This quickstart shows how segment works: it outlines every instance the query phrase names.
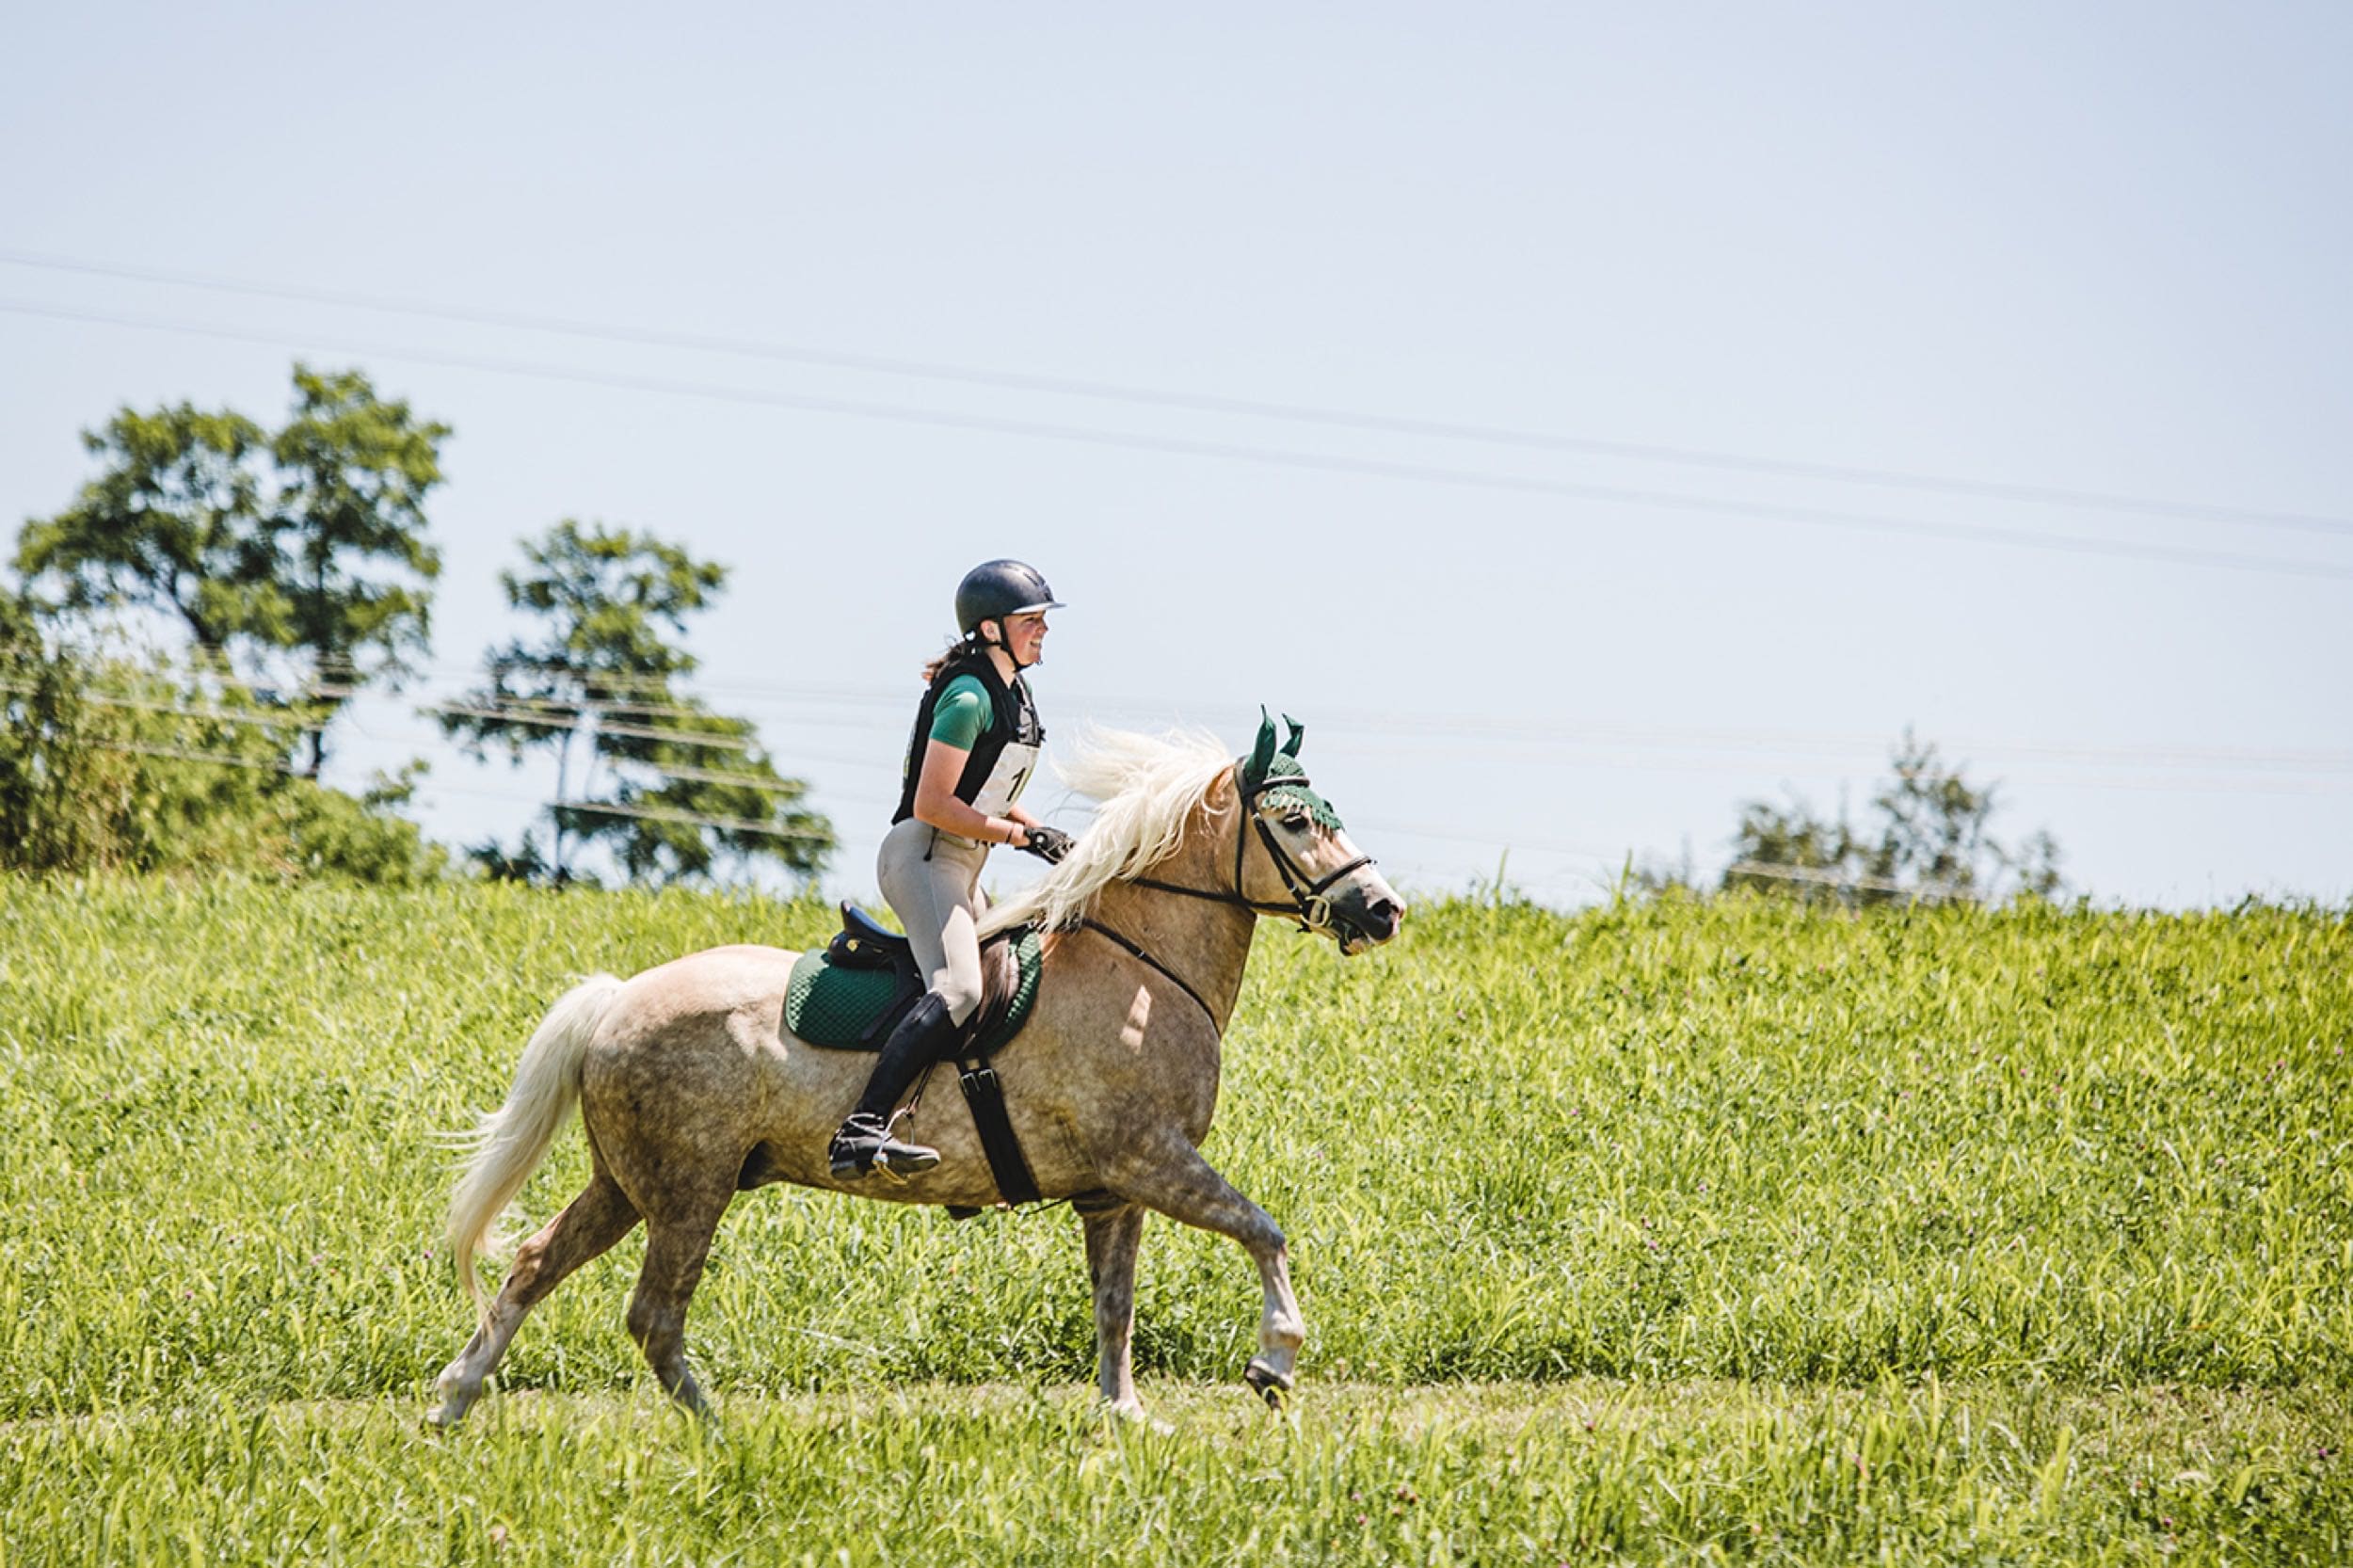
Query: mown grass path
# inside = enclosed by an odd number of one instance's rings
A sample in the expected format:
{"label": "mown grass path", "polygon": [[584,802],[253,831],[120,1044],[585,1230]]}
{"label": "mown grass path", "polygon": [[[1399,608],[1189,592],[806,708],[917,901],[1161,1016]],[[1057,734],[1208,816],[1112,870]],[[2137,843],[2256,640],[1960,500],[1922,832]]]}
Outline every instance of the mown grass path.
{"label": "mown grass path", "polygon": [[2351,1497],[2329,1446],[2351,1414],[2341,1398],[2172,1388],[2069,1395],[2044,1387],[1810,1389],[1711,1384],[1649,1384],[1582,1379],[1544,1385],[1323,1386],[1289,1416],[1272,1416],[1230,1392],[1180,1384],[1148,1387],[1168,1431],[1109,1422],[1080,1391],[936,1384],[730,1400],[718,1432],[700,1431],[650,1395],[510,1395],[468,1432],[429,1433],[402,1399],[247,1410],[225,1399],[174,1411],[50,1419],[8,1432],[9,1530],[21,1561],[232,1561],[1151,1564],[1752,1560],[1761,1561],[2342,1561]]}
{"label": "mown grass path", "polygon": [[[688,1335],[707,1385],[728,1403],[728,1442],[713,1448],[652,1403],[619,1319],[639,1244],[626,1241],[533,1316],[474,1427],[443,1443],[414,1430],[429,1379],[470,1326],[435,1234],[449,1173],[430,1136],[502,1096],[522,1037],[569,980],[729,940],[814,941],[825,909],[674,893],[557,897],[488,887],[390,894],[270,884],[0,884],[0,1545],[8,1560],[768,1561],[1177,1561],[1916,1560],[2343,1560],[2353,1516],[2340,1454],[2353,1370],[2353,927],[2343,913],[1888,912],[1855,920],[1735,901],[1557,914],[1452,902],[1417,909],[1400,945],[1353,963],[1270,926],[1241,1005],[1211,1158],[1287,1226],[1311,1334],[1296,1422],[1268,1421],[1237,1384],[1257,1317],[1249,1267],[1231,1246],[1157,1224],[1145,1238],[1137,1355],[1174,1435],[1105,1434],[1085,1405],[1093,1333],[1074,1224],[1057,1211],[972,1223],[774,1188],[744,1197],[726,1221]],[[571,1133],[522,1201],[536,1222],[577,1189],[585,1155]]]}

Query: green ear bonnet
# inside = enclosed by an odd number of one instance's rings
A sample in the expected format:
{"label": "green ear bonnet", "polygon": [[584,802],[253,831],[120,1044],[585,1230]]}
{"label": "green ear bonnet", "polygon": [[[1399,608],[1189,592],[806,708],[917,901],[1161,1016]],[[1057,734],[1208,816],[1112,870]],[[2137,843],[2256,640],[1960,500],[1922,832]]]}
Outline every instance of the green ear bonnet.
{"label": "green ear bonnet", "polygon": [[[1241,761],[1241,777],[1246,794],[1263,783],[1269,786],[1256,798],[1307,812],[1318,825],[1334,832],[1342,831],[1342,823],[1333,806],[1312,788],[1297,757],[1305,728],[1286,713],[1282,719],[1289,730],[1289,738],[1277,750],[1275,724],[1262,707],[1262,724],[1252,754]],[[1275,782],[1291,776],[1300,780],[1295,784]]]}

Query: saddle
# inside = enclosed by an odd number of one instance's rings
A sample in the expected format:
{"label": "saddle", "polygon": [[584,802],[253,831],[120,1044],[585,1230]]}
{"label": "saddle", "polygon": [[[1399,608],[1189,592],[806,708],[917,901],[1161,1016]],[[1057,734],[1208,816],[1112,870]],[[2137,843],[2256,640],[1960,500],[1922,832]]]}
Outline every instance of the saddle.
{"label": "saddle", "polygon": [[[926,989],[907,941],[845,901],[840,906],[843,925],[824,949],[803,954],[790,973],[782,1027],[808,1045],[846,1050],[875,1052]],[[1042,939],[1035,927],[1020,925],[983,941],[984,1000],[945,1060],[956,1061],[960,1083],[992,1175],[1007,1208],[1043,1201],[1006,1111],[1001,1085],[986,1058],[1014,1039],[1026,1023],[1036,999],[1042,968]],[[1100,1189],[1074,1194],[1070,1202],[1082,1215],[1114,1208],[1120,1200]],[[983,1210],[951,1204],[951,1218],[970,1219]]]}
{"label": "saddle", "polygon": [[[877,1052],[900,1020],[924,994],[925,985],[907,941],[846,901],[840,904],[842,927],[823,949],[803,954],[791,971],[783,1013],[783,1026],[803,1042],[824,1048]],[[951,1055],[985,1058],[1010,1042],[1026,1023],[1037,993],[1042,946],[1037,930],[1024,925],[991,936],[982,944],[984,996]]]}
{"label": "saddle", "polygon": [[[905,937],[889,931],[845,900],[840,905],[843,925],[824,949],[803,954],[789,975],[782,1027],[808,1045],[844,1050],[878,1052],[898,1022],[924,994],[926,986]],[[1042,941],[1035,928],[1022,925],[994,936],[982,943],[983,1000],[942,1060],[952,1060],[996,1184],[1007,1206],[1039,1202],[1041,1196],[1006,1112],[1001,1085],[987,1059],[1021,1032],[1035,1001],[1042,967]],[[952,1205],[952,1216],[968,1219],[981,1210]]]}

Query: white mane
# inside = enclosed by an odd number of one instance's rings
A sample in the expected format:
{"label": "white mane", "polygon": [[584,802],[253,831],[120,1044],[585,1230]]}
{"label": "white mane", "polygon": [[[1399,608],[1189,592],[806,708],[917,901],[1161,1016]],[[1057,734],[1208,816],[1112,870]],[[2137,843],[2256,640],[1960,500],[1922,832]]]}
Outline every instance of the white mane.
{"label": "white mane", "polygon": [[1139,874],[1175,852],[1187,818],[1217,776],[1235,760],[1219,741],[1205,731],[1173,731],[1158,736],[1089,727],[1083,727],[1075,757],[1056,770],[1068,788],[1097,800],[1098,808],[1064,860],[1035,885],[988,911],[979,926],[983,936],[1027,921],[1058,930],[1078,919],[1103,887],[1116,879]]}

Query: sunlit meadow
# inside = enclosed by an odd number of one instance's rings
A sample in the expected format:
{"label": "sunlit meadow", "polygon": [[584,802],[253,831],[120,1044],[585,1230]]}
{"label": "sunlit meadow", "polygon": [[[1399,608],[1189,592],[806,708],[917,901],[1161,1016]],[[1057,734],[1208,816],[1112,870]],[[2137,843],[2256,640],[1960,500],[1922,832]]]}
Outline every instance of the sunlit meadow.
{"label": "sunlit meadow", "polygon": [[[1137,1362],[1163,1432],[1108,1424],[1092,1409],[1092,1320],[1075,1221],[1061,1208],[968,1222],[775,1187],[738,1199],[694,1305],[688,1343],[723,1418],[701,1431],[657,1400],[621,1322],[638,1240],[579,1273],[525,1324],[494,1391],[455,1434],[424,1429],[430,1380],[472,1326],[436,1231],[451,1171],[433,1136],[502,1097],[522,1038],[571,979],[736,939],[807,946],[828,927],[824,907],[697,894],[548,894],[478,885],[394,893],[264,883],[4,882],[0,902],[0,1561],[776,1562],[2341,1561],[2353,1553],[2353,1483],[2338,1447],[2353,1429],[2352,925],[2344,912],[1885,911],[1856,919],[1742,901],[1628,904],[1568,916],[1498,901],[1431,902],[1391,948],[1351,961],[1270,923],[1252,961],[1209,1156],[1287,1227],[1310,1338],[1292,1408],[1272,1415],[1239,1382],[1257,1324],[1256,1278],[1239,1248],[1158,1222],[1145,1232]],[[585,1149],[568,1131],[520,1204],[536,1223],[578,1189]]]}

